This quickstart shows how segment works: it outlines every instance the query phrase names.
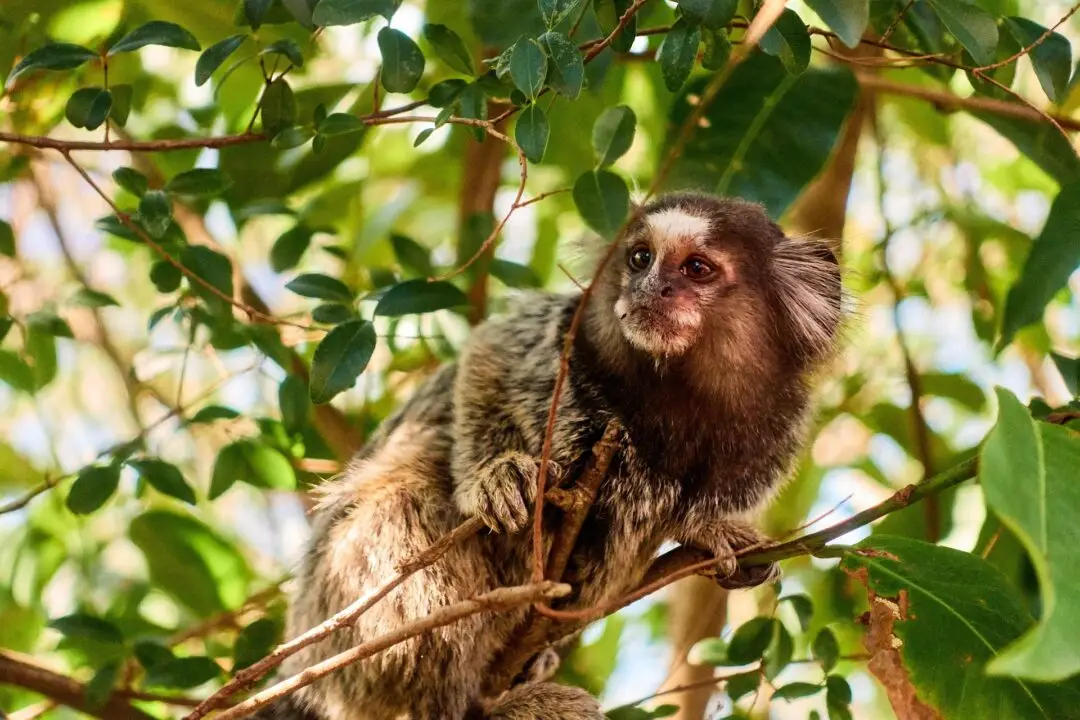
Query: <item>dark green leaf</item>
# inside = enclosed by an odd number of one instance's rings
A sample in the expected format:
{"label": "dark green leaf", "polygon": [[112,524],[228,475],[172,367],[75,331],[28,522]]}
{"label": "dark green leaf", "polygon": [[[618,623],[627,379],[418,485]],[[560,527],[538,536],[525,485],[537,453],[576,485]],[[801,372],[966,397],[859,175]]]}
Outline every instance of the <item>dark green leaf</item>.
{"label": "dark green leaf", "polygon": [[1062,187],[1052,205],[1045,226],[1035,242],[1021,272],[1020,277],[1009,291],[1006,302],[1000,347],[1007,345],[1019,329],[1041,319],[1046,306],[1057,292],[1066,285],[1069,277],[1080,265],[1080,181]]}
{"label": "dark green leaf", "polygon": [[198,423],[206,423],[222,419],[233,419],[241,416],[235,409],[217,405],[210,405],[201,409],[188,421],[193,424]]}
{"label": "dark green leaf", "polygon": [[0,317],[0,343],[5,338],[13,326],[15,321],[10,317]]}
{"label": "dark green leaf", "polygon": [[213,469],[209,497],[211,501],[220,496],[236,482],[244,482],[259,488],[278,490],[293,490],[296,484],[295,472],[287,459],[276,450],[266,445],[250,440],[239,440],[224,447],[219,453]]}
{"label": "dark green leaf", "polygon": [[725,66],[730,57],[732,50],[732,44],[725,29],[713,31],[704,31],[701,36],[705,44],[705,49],[702,59],[702,67],[713,71],[718,70]]}
{"label": "dark green leaf", "polygon": [[327,403],[338,394],[352,387],[367,365],[376,346],[376,336],[374,326],[369,321],[357,319],[338,325],[327,334],[316,348],[312,362],[310,384],[310,397],[315,404]]}
{"label": "dark green leaf", "polygon": [[[621,19],[630,8],[633,0],[593,0],[594,12],[602,33],[605,37],[611,35],[619,25]],[[631,49],[637,30],[636,16],[631,16],[624,28],[617,34],[609,47],[615,52],[627,52]]]}
{"label": "dark green leaf", "polygon": [[531,267],[498,258],[491,260],[489,268],[489,273],[508,286],[516,288],[539,288],[542,284],[541,280]]}
{"label": "dark green leaf", "polygon": [[747,664],[758,660],[762,658],[773,639],[776,621],[769,617],[756,617],[739,627],[734,633],[728,646],[727,654],[730,661],[735,664]]}
{"label": "dark green leaf", "polygon": [[[705,113],[710,132],[694,132],[673,167],[666,189],[696,188],[763,203],[771,217],[781,216],[805,185],[817,175],[833,151],[846,116],[854,104],[857,87],[854,77],[845,69],[810,69],[798,76],[788,75],[779,61],[762,53],[754,53],[734,69]],[[704,79],[692,82],[675,102],[666,146],[670,148],[694,107],[688,99],[703,92]]]}
{"label": "dark green leaf", "polygon": [[55,337],[73,338],[74,335],[67,321],[60,317],[55,313],[49,310],[41,310],[30,314],[26,318],[25,322],[30,329]]}
{"label": "dark green leaf", "polygon": [[552,89],[567,98],[574,99],[579,96],[584,82],[584,62],[581,52],[569,37],[560,32],[550,31],[541,36],[538,40],[549,58],[547,73],[547,81]]}
{"label": "dark green leaf", "polygon": [[112,96],[109,91],[96,87],[78,89],[70,98],[65,109],[65,116],[73,126],[90,130],[96,129],[102,125],[107,118],[112,106]]}
{"label": "dark green leaf", "polygon": [[270,256],[271,266],[275,272],[280,273],[293,268],[297,265],[310,245],[314,232],[304,224],[297,224],[278,237],[271,249]]}
{"label": "dark green leaf", "polygon": [[133,93],[133,86],[129,84],[118,84],[111,86],[110,90],[112,97],[112,107],[109,113],[110,118],[118,127],[124,127],[128,119],[130,112]]}
{"label": "dark green leaf", "polygon": [[922,392],[927,395],[947,398],[956,402],[975,412],[979,412],[986,406],[986,397],[981,387],[968,377],[962,374],[934,373],[923,373],[920,378]]}
{"label": "dark green leaf", "polygon": [[139,641],[134,644],[133,652],[139,663],[147,670],[170,662],[175,659],[175,656],[169,648],[156,642],[150,641]]}
{"label": "dark green leaf", "polygon": [[78,305],[83,307],[98,308],[112,306],[119,306],[119,302],[117,301],[109,294],[85,287],[78,290],[71,300],[72,304]]}
{"label": "dark green leaf", "polygon": [[196,168],[173,177],[164,188],[166,192],[183,195],[192,196],[209,197],[223,194],[232,183],[219,169],[201,168]]}
{"label": "dark green leaf", "polygon": [[382,59],[382,67],[380,73],[383,86],[390,92],[405,93],[411,92],[419,82],[425,67],[425,59],[420,49],[412,39],[402,32],[386,26],[378,32],[377,39]]}
{"label": "dark green leaf", "polygon": [[294,93],[285,79],[279,77],[267,86],[262,96],[260,113],[265,131],[273,137],[286,128],[295,124],[297,109]]}
{"label": "dark green leaf", "polygon": [[254,217],[270,215],[293,215],[297,214],[284,203],[279,200],[271,199],[251,201],[237,212],[237,219],[242,222],[246,221]]}
{"label": "dark green leaf", "polygon": [[100,218],[95,221],[94,227],[103,232],[108,233],[132,242],[142,242],[142,238],[116,216],[111,215]]}
{"label": "dark green leaf", "polygon": [[114,660],[105,664],[97,670],[86,686],[85,696],[90,707],[95,708],[102,707],[112,691],[119,676],[122,665],[121,660]]}
{"label": "dark green leaf", "polygon": [[761,683],[761,677],[757,671],[750,671],[729,677],[726,684],[726,689],[727,693],[733,700],[737,700],[753,692],[757,691]]}
{"label": "dark green leaf", "polygon": [[813,603],[809,595],[799,594],[787,596],[780,598],[780,602],[786,602],[790,604],[795,612],[801,628],[804,632],[809,628],[812,619],[813,611]]}
{"label": "dark green leaf", "polygon": [[71,337],[71,332],[66,322],[51,313],[41,311],[26,318],[29,328],[25,350],[33,381],[33,391],[40,391],[55,379],[57,370],[56,337]]}
{"label": "dark green leaf", "polygon": [[445,25],[426,23],[423,28],[424,37],[434,50],[437,56],[453,69],[465,74],[472,75],[474,71],[472,55],[459,35]]}
{"label": "dark green leaf", "polygon": [[304,64],[304,60],[302,52],[298,44],[290,39],[286,38],[272,43],[265,47],[260,53],[260,55],[276,55],[286,58],[294,67],[301,68]]}
{"label": "dark green leaf", "polygon": [[150,279],[160,293],[169,293],[178,289],[181,283],[183,275],[179,269],[171,263],[165,260],[161,260],[154,263],[151,268],[150,275]]}
{"label": "dark green leaf", "polygon": [[4,220],[0,220],[0,254],[9,257],[14,257],[16,253],[16,246],[14,232],[10,224]]}
{"label": "dark green leaf", "polygon": [[35,377],[32,369],[18,354],[5,349],[0,349],[0,380],[17,390],[32,394],[35,390]]}
{"label": "dark green leaf", "polygon": [[540,92],[543,87],[547,72],[548,59],[543,47],[536,40],[529,38],[523,38],[514,46],[510,59],[509,70],[511,78],[518,89],[530,100],[534,100]]}
{"label": "dark green leaf", "polygon": [[1080,358],[1071,358],[1055,353],[1051,353],[1051,357],[1054,363],[1061,375],[1070,393],[1074,396],[1080,395]]}
{"label": "dark green leaf", "polygon": [[717,30],[727,27],[734,17],[737,9],[738,0],[676,0],[684,18],[691,24],[700,25],[712,30]]}
{"label": "dark green leaf", "polygon": [[127,462],[130,467],[136,470],[145,481],[161,493],[178,499],[192,505],[196,504],[196,497],[193,489],[188,485],[179,469],[167,462],[157,459],[140,459]]}
{"label": "dark green leaf", "polygon": [[607,109],[598,117],[593,126],[592,133],[592,144],[597,162],[597,166],[603,168],[612,164],[629,150],[633,141],[636,125],[636,117],[633,111],[626,105],[618,105]]}
{"label": "dark green leaf", "polygon": [[212,291],[202,283],[189,279],[189,286],[213,307],[226,302],[224,298],[232,298],[233,289],[232,266],[228,257],[205,246],[188,246],[183,249],[180,256],[180,262],[186,269],[212,287],[219,291],[220,295]]}
{"label": "dark green leaf", "polygon": [[257,30],[267,17],[267,14],[274,0],[243,0],[243,12],[248,24],[253,30]]}
{"label": "dark green leaf", "polygon": [[383,16],[388,22],[394,14],[396,3],[392,0],[320,0],[314,9],[312,20],[317,25],[323,26],[350,25],[359,23],[376,16]]}
{"label": "dark green leaf", "polygon": [[701,29],[696,25],[690,25],[683,19],[679,19],[665,37],[657,56],[665,86],[672,92],[678,91],[686,81],[690,74],[697,56],[697,50],[701,40]]}
{"label": "dark green leaf", "polygon": [[49,627],[57,630],[62,633],[65,637],[87,639],[108,643],[119,644],[123,642],[123,636],[120,630],[112,623],[100,618],[81,613],[77,613],[55,619],[49,622]]}
{"label": "dark green leaf", "polygon": [[430,256],[430,251],[411,238],[397,234],[391,234],[390,239],[395,255],[402,266],[420,276],[429,277],[433,275],[434,271]]}
{"label": "dark green leaf", "polygon": [[35,70],[67,70],[75,68],[90,60],[97,58],[97,54],[90,50],[78,45],[67,43],[51,43],[27,54],[13,69],[7,80],[9,84],[23,74]]}
{"label": "dark green leaf", "polygon": [[233,673],[241,669],[248,667],[269,654],[276,644],[278,635],[277,625],[271,620],[264,617],[247,625],[237,636],[233,651],[234,664]]}
{"label": "dark green leaf", "polygon": [[823,690],[823,686],[811,683],[803,682],[792,682],[778,688],[771,697],[771,701],[782,700],[789,700],[808,697],[816,694]]}
{"label": "dark green leaf", "polygon": [[1005,26],[1020,45],[1024,48],[1034,46],[1028,55],[1041,86],[1051,102],[1060,103],[1065,99],[1072,70],[1072,51],[1070,41],[1061,34],[1054,32],[1043,38],[1048,29],[1024,17],[1007,17],[1004,22]]}
{"label": "dark green leaf", "polygon": [[146,685],[180,689],[188,689],[196,687],[216,678],[221,674],[221,668],[211,659],[204,656],[192,656],[178,658],[156,665],[147,672]]}
{"label": "dark green leaf", "polygon": [[1080,548],[1074,540],[1074,510],[1080,506],[1080,438],[1066,428],[1034,421],[1024,406],[1008,391],[998,388],[999,419],[986,440],[979,463],[979,478],[988,504],[1024,547],[1035,568],[1043,600],[1040,622],[987,665],[988,672],[997,675],[1010,675],[1041,682],[1060,681],[1080,672],[1080,655],[1076,652],[1080,639],[1080,605],[1070,602],[1072,585],[1080,570]]}
{"label": "dark green leaf", "polygon": [[312,317],[316,322],[335,325],[357,318],[357,313],[352,307],[339,303],[327,303],[318,306],[312,312]]}
{"label": "dark green leaf", "polygon": [[308,390],[305,381],[296,376],[289,374],[279,386],[278,393],[279,406],[282,416],[282,422],[286,430],[291,433],[299,432],[307,426],[310,409],[310,402]]}
{"label": "dark green leaf", "polygon": [[852,692],[849,684],[845,678],[837,675],[829,675],[826,680],[828,701],[830,706],[837,705],[849,705],[852,700]]}
{"label": "dark green leaf", "polygon": [[149,190],[141,197],[138,208],[138,219],[148,234],[155,239],[162,239],[172,222],[172,211],[171,200],[165,192],[158,190]]}
{"label": "dark green leaf", "polygon": [[542,108],[535,103],[525,108],[518,118],[515,129],[515,139],[529,161],[537,164],[542,161],[548,142],[550,130],[546,116]]}
{"label": "dark green leaf", "polygon": [[243,34],[236,34],[218,42],[203,51],[196,64],[195,73],[196,86],[201,86],[207,82],[212,75],[229,56],[239,48],[247,36]]}
{"label": "dark green leaf", "polygon": [[314,30],[315,25],[313,21],[313,3],[309,0],[280,0],[280,3],[292,18],[296,20],[301,26],[308,30]]}
{"label": "dark green leaf", "polygon": [[1068,139],[1049,123],[1041,123],[1034,125],[1026,120],[1000,115],[994,112],[976,111],[971,113],[993,128],[1010,141],[1042,169],[1062,185],[1069,184],[1080,181],[1080,162]]}
{"label": "dark green leaf", "polygon": [[353,293],[344,283],[337,279],[321,274],[309,273],[299,275],[286,285],[286,288],[299,295],[310,298],[350,302],[353,298]]}
{"label": "dark green leaf", "polygon": [[573,190],[573,197],[579,213],[590,228],[605,238],[613,238],[625,221],[630,208],[629,192],[622,178],[606,170],[584,172],[576,181]]}
{"label": "dark green leaf", "polygon": [[343,113],[335,113],[326,117],[318,126],[318,132],[323,135],[330,136],[339,135],[363,130],[365,126],[361,120],[354,115]]}
{"label": "dark green leaf", "polygon": [[110,48],[108,52],[109,57],[117,53],[134,51],[148,45],[155,45],[199,51],[200,46],[197,40],[189,31],[174,23],[157,20],[146,23],[130,32]]}
{"label": "dark green leaf", "polygon": [[148,189],[148,180],[143,174],[129,167],[120,167],[111,174],[116,184],[136,197],[141,197]]}
{"label": "dark green leaf", "polygon": [[287,150],[302,146],[317,136],[316,133],[306,126],[293,126],[288,127],[276,134],[271,144],[276,149],[283,150]]}
{"label": "dark green leaf", "polygon": [[794,654],[794,640],[784,624],[773,619],[773,635],[769,645],[765,652],[763,666],[766,678],[772,682],[791,662]]}
{"label": "dark green leaf", "polygon": [[763,51],[779,58],[788,72],[793,75],[801,74],[809,65],[812,46],[807,28],[796,12],[786,8],[776,22],[761,39],[760,44]]}
{"label": "dark green leaf", "polygon": [[464,293],[454,285],[445,281],[429,281],[425,279],[406,280],[390,288],[379,300],[374,311],[375,316],[397,316],[430,312],[467,305],[468,300]]}
{"label": "dark green leaf", "polygon": [[998,27],[992,15],[966,0],[927,0],[943,24],[980,65],[988,65],[994,62],[994,58],[998,43]]}
{"label": "dark green leaf", "polygon": [[823,670],[827,673],[833,669],[838,661],[840,652],[839,644],[832,630],[826,627],[820,630],[814,640],[812,646],[812,651],[815,657],[821,662]]}
{"label": "dark green leaf", "polygon": [[847,47],[852,48],[857,46],[869,22],[869,9],[870,3],[866,0],[806,0],[809,6],[837,35]]}
{"label": "dark green leaf", "polygon": [[468,85],[467,82],[459,78],[452,78],[435,84],[429,91],[428,103],[434,107],[443,108],[449,107],[458,98]]}
{"label": "dark green leaf", "polygon": [[541,15],[547,28],[550,29],[555,27],[566,18],[570,16],[580,4],[583,0],[539,0],[538,3]]}

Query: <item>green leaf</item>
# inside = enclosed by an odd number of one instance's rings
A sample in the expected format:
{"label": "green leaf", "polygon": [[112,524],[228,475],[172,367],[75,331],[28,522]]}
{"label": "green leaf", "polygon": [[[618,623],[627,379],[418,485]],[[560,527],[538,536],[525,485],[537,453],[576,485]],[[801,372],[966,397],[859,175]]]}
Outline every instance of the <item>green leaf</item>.
{"label": "green leaf", "polygon": [[96,87],[78,89],[69,99],[65,108],[65,116],[73,126],[90,130],[98,129],[106,120],[112,107],[112,96],[109,91]]}
{"label": "green leaf", "polygon": [[192,505],[196,504],[196,497],[193,489],[188,485],[179,469],[169,463],[159,459],[140,459],[127,462],[130,467],[136,470],[145,481],[161,493],[178,499]]}
{"label": "green leaf", "polygon": [[304,28],[310,31],[315,29],[315,25],[313,21],[313,6],[310,0],[280,0],[280,5],[283,6],[290,16]]}
{"label": "green leaf", "polygon": [[354,115],[343,113],[335,113],[326,117],[318,126],[318,132],[323,135],[329,136],[333,136],[362,131],[365,127],[364,123]]}
{"label": "green leaf", "polygon": [[720,30],[703,32],[702,37],[705,44],[705,50],[701,61],[703,68],[714,71],[723,68],[729,60],[732,50],[732,45],[726,30]]}
{"label": "green leaf", "polygon": [[1028,55],[1040,84],[1050,101],[1056,103],[1064,102],[1072,72],[1072,51],[1070,41],[1057,31],[1042,39],[1048,29],[1024,17],[1006,17],[1004,23],[1005,27],[1023,48],[1034,46]]}
{"label": "green leaf", "polygon": [[491,259],[489,267],[490,274],[508,286],[516,288],[540,288],[543,282],[531,267],[499,258]]}
{"label": "green leaf", "polygon": [[161,260],[154,263],[151,268],[150,275],[150,279],[160,293],[169,293],[178,289],[181,283],[183,276],[180,270],[173,264],[165,260]]}
{"label": "green leaf", "polygon": [[1013,678],[995,677],[984,672],[985,665],[1034,623],[1016,592],[995,569],[975,555],[911,539],[875,535],[844,555],[841,567],[878,596],[896,601],[904,594],[904,614],[893,622],[892,633],[902,645],[901,657],[920,699],[938,711],[944,720],[970,720],[974,718],[1063,718],[1073,713],[1079,697],[1075,686],[1035,684]]}
{"label": "green leaf", "polygon": [[657,58],[665,86],[671,92],[677,92],[688,79],[696,59],[698,47],[701,41],[701,31],[699,26],[689,24],[683,19],[678,19],[665,37],[658,52]]}
{"label": "green leaf", "polygon": [[546,116],[542,108],[538,104],[534,103],[525,108],[519,116],[515,128],[515,139],[529,161],[537,164],[542,161],[548,142],[550,130]]}
{"label": "green leaf", "polygon": [[692,647],[691,654],[696,663],[717,666],[728,664],[727,651],[727,644],[722,638],[715,637],[703,639],[699,641]]}
{"label": "green leaf", "polygon": [[19,391],[32,394],[36,391],[34,370],[17,353],[4,349],[0,349],[0,380]]}
{"label": "green leaf", "polygon": [[432,264],[429,250],[411,238],[400,234],[391,234],[390,239],[395,255],[402,266],[420,276],[429,277],[434,274],[434,269]]}
{"label": "green leaf", "polygon": [[16,253],[16,245],[14,232],[10,224],[4,220],[0,220],[0,254],[9,257],[14,257]]}
{"label": "green leaf", "polygon": [[88,704],[93,708],[99,708],[103,706],[111,693],[118,679],[122,665],[121,660],[113,660],[101,666],[87,684],[85,694]]}
{"label": "green leaf", "polygon": [[629,191],[621,177],[605,170],[584,172],[576,181],[573,190],[573,198],[579,212],[588,226],[604,238],[613,238],[626,220],[630,207]]}
{"label": "green leaf", "polygon": [[55,337],[73,338],[74,335],[67,321],[60,317],[54,312],[50,310],[40,310],[30,314],[26,318],[26,324],[33,330]]}
{"label": "green leaf", "polygon": [[141,173],[129,167],[121,167],[112,172],[112,176],[117,185],[138,198],[142,196],[147,192],[149,186],[147,178]]}
{"label": "green leaf", "polygon": [[303,224],[297,224],[279,236],[272,247],[270,253],[271,266],[274,271],[280,273],[292,269],[298,264],[311,243],[314,231]]}
{"label": "green leaf", "polygon": [[592,144],[598,167],[606,167],[612,164],[629,150],[632,144],[636,127],[636,117],[633,111],[626,105],[618,105],[606,109],[596,120],[592,129]]}
{"label": "green leaf", "polygon": [[244,559],[231,543],[193,517],[160,511],[150,511],[133,519],[129,531],[132,540],[146,558],[151,582],[201,617],[239,608],[247,597],[247,585],[252,573]]}
{"label": "green leaf", "polygon": [[431,312],[444,309],[464,306],[468,304],[468,300],[464,293],[454,285],[445,281],[429,281],[425,279],[415,279],[402,282],[390,288],[379,300],[374,311],[376,316],[398,316]]}
{"label": "green leaf", "polygon": [[148,671],[145,681],[146,685],[180,689],[188,689],[196,687],[216,678],[221,674],[221,669],[210,657],[200,656],[190,656],[178,658],[156,665]]}
{"label": "green leaf", "polygon": [[67,70],[75,68],[90,60],[99,57],[96,53],[84,47],[69,43],[51,43],[27,54],[13,69],[7,80],[9,84],[22,75],[35,70]]}
{"label": "green leaf", "polygon": [[940,373],[922,373],[919,378],[923,394],[950,399],[975,412],[981,412],[986,404],[986,397],[982,388],[968,377],[962,374]]}
{"label": "green leaf", "polygon": [[437,56],[453,69],[470,76],[474,73],[474,69],[472,56],[461,37],[446,25],[426,23],[423,27],[423,34],[427,42],[431,45]]}
{"label": "green leaf", "polygon": [[869,22],[869,9],[870,3],[866,0],[807,0],[807,4],[837,35],[847,47],[852,48],[857,46]]}
{"label": "green leaf", "polygon": [[852,700],[852,692],[849,684],[845,678],[837,675],[829,675],[826,681],[828,702],[831,707],[837,705],[849,705]]}
{"label": "green leaf", "polygon": [[304,60],[302,52],[298,44],[292,39],[285,38],[274,42],[265,47],[259,54],[263,56],[268,55],[276,55],[284,58],[296,68],[301,68],[304,64]]}
{"label": "green leaf", "polygon": [[999,418],[984,444],[979,464],[979,479],[990,507],[1021,542],[1033,564],[1040,584],[1042,610],[1039,623],[988,665],[987,672],[997,675],[1011,675],[1040,682],[1057,682],[1080,672],[1080,604],[1074,602],[1074,581],[1080,573],[1080,548],[1075,539],[1075,514],[1080,505],[1080,437],[1066,428],[1034,421],[1025,407],[1008,391],[998,388]]}
{"label": "green leaf", "polygon": [[312,312],[312,319],[319,323],[335,325],[357,318],[357,313],[352,307],[339,303],[326,303],[314,308]]}
{"label": "green leaf", "polygon": [[71,303],[82,307],[97,308],[112,306],[119,306],[119,302],[117,301],[109,294],[85,287],[79,289],[71,299]]}
{"label": "green leaf", "polygon": [[805,71],[809,64],[812,45],[807,27],[798,14],[789,9],[785,9],[776,22],[761,39],[760,44],[763,51],[779,58],[788,72],[793,75],[798,75]]}
{"label": "green leaf", "polygon": [[189,421],[191,424],[206,423],[222,419],[234,419],[240,416],[239,412],[231,408],[217,405],[209,405],[199,410]]}
{"label": "green leaf", "polygon": [[998,27],[992,15],[965,0],[927,0],[945,27],[960,43],[980,65],[988,65],[994,62],[995,53],[998,45]]}
{"label": "green leaf", "polygon": [[[605,37],[610,35],[618,26],[622,17],[630,8],[633,0],[593,0],[594,12],[602,33]],[[612,51],[621,53],[630,51],[637,31],[637,16],[631,16],[630,20],[622,30],[617,34],[609,47]]]}
{"label": "green leaf", "polygon": [[154,667],[163,665],[170,662],[175,659],[175,655],[168,647],[153,641],[143,641],[135,642],[133,652],[136,658],[143,668],[149,670]]}
{"label": "green leaf", "polygon": [[130,112],[133,93],[133,86],[129,84],[117,84],[110,87],[110,91],[112,96],[112,107],[109,114],[110,119],[119,127],[124,127],[128,119]]}
{"label": "green leaf", "polygon": [[267,17],[267,14],[273,4],[273,0],[243,0],[243,8],[244,16],[248,24],[253,30],[257,30]]}
{"label": "green leaf", "polygon": [[82,613],[78,613],[54,619],[48,623],[49,627],[58,630],[66,637],[93,640],[113,644],[119,644],[123,642],[123,636],[120,630],[112,623],[94,616]]}
{"label": "green leaf", "polygon": [[731,664],[747,664],[761,659],[772,641],[775,633],[775,622],[773,618],[761,616],[752,619],[738,628],[733,635],[728,645],[727,656]]}
{"label": "green leaf", "polygon": [[377,39],[382,59],[382,65],[380,75],[383,86],[390,92],[403,93],[411,92],[419,82],[425,67],[425,59],[420,49],[408,35],[396,29],[385,27],[379,31]]}
{"label": "green leaf", "polygon": [[727,679],[726,688],[727,693],[733,700],[737,700],[753,692],[757,691],[761,683],[761,678],[758,672],[755,670],[731,676]]}
{"label": "green leaf", "polygon": [[200,50],[200,46],[197,40],[189,31],[174,23],[156,20],[146,23],[132,31],[122,38],[109,49],[108,56],[123,52],[130,52],[148,45],[155,45],[185,49],[196,51]]}
{"label": "green leaf", "polygon": [[529,38],[522,38],[514,47],[510,57],[509,69],[511,78],[515,86],[530,100],[535,100],[543,87],[547,73],[548,59],[543,47],[536,40]]}
{"label": "green leaf", "polygon": [[571,15],[581,3],[583,0],[539,0],[538,4],[545,26],[549,29],[553,28]]}
{"label": "green leaf", "polygon": [[[764,204],[771,217],[780,217],[801,191],[822,169],[834,148],[844,122],[854,103],[858,86],[852,74],[844,68],[810,69],[798,76],[787,74],[778,59],[756,52],[737,66],[704,114],[710,131],[694,133],[675,163],[665,190],[693,188],[708,190],[721,195],[739,197]],[[693,109],[690,98],[701,95],[706,79],[691,82],[674,104],[665,152],[669,150]]]}
{"label": "green leaf", "polygon": [[395,0],[320,0],[314,9],[312,20],[316,25],[325,26],[348,25],[356,24],[377,16],[383,16],[388,22],[393,15],[396,8]]}
{"label": "green leaf", "polygon": [[823,670],[827,673],[833,669],[838,661],[840,653],[839,645],[834,633],[827,627],[820,630],[813,641],[812,648],[813,655],[821,662]]}
{"label": "green leaf", "polygon": [[771,701],[782,700],[789,701],[793,699],[803,698],[812,696],[821,692],[824,688],[823,686],[806,682],[792,682],[778,688],[771,696]]}
{"label": "green leaf", "polygon": [[113,465],[98,465],[84,468],[77,477],[66,499],[66,504],[69,510],[73,513],[81,515],[93,513],[105,504],[108,499],[115,493],[119,485],[120,471],[118,467]]}
{"label": "green leaf", "polygon": [[[232,265],[228,257],[205,246],[188,246],[183,249],[180,256],[180,262],[187,270],[219,291],[226,297],[231,298],[233,293]],[[213,307],[222,307],[227,303],[224,299],[200,283],[188,279],[192,290]]]}
{"label": "green leaf", "polygon": [[284,129],[277,133],[271,143],[274,148],[280,150],[287,150],[302,146],[316,136],[316,133],[306,126],[292,126]]}
{"label": "green leaf", "polygon": [[230,187],[231,182],[219,169],[201,168],[196,168],[173,177],[164,188],[166,192],[188,196],[209,197],[220,195]]}
{"label": "green leaf", "polygon": [[354,320],[336,326],[323,339],[317,347],[313,357],[309,389],[312,402],[319,404],[327,403],[338,394],[352,387],[367,365],[376,346],[376,336],[373,324],[365,320]]}
{"label": "green leaf", "polygon": [[236,482],[244,482],[257,488],[288,491],[295,489],[296,483],[295,472],[287,459],[278,451],[262,443],[247,439],[234,442],[222,448],[216,459],[212,474],[211,485],[208,496],[211,501],[218,498]]}
{"label": "green leaf", "polygon": [[282,416],[282,422],[286,430],[291,433],[299,432],[307,426],[310,413],[310,402],[308,389],[304,380],[293,375],[287,375],[279,386],[278,393],[279,406]]}
{"label": "green leaf", "polygon": [[299,275],[286,285],[286,288],[299,295],[310,298],[351,302],[353,298],[353,292],[341,281],[323,274],[310,273]]}
{"label": "green leaf", "polygon": [[738,0],[676,0],[683,16],[689,24],[700,25],[712,30],[717,30],[727,27],[734,17],[738,6]]}
{"label": "green leaf", "polygon": [[791,605],[798,619],[800,627],[804,633],[809,628],[812,620],[813,612],[813,603],[811,599],[808,595],[800,594],[781,597],[779,602],[786,602]]}
{"label": "green leaf", "polygon": [[1010,343],[1019,329],[1041,319],[1046,306],[1057,292],[1065,286],[1070,276],[1080,265],[1080,181],[1062,187],[1052,205],[1043,230],[1035,241],[1018,279],[1007,294],[1000,348]]}
{"label": "green leaf", "polygon": [[203,51],[196,64],[195,73],[195,80],[196,86],[201,86],[206,83],[223,62],[237,50],[247,37],[243,34],[236,34],[222,40]]}
{"label": "green leaf", "polygon": [[296,101],[293,91],[285,79],[279,77],[267,86],[262,96],[260,113],[264,130],[273,137],[286,128],[295,124],[297,111]]}
{"label": "green leaf", "polygon": [[141,197],[138,207],[138,219],[146,231],[152,238],[160,240],[165,234],[172,222],[172,209],[171,200],[165,192],[158,190],[150,190]]}
{"label": "green leaf", "polygon": [[549,58],[546,79],[552,89],[561,95],[570,99],[576,99],[580,94],[584,81],[585,68],[582,53],[569,37],[559,32],[551,31],[540,36],[538,40]]}
{"label": "green leaf", "polygon": [[1056,367],[1062,376],[1068,390],[1074,397],[1080,395],[1080,358],[1071,358],[1055,353],[1051,353],[1051,357]]}
{"label": "green leaf", "polygon": [[233,673],[239,670],[250,666],[270,653],[277,641],[278,637],[277,624],[268,618],[262,618],[247,625],[238,635],[234,644],[233,655],[234,660]]}

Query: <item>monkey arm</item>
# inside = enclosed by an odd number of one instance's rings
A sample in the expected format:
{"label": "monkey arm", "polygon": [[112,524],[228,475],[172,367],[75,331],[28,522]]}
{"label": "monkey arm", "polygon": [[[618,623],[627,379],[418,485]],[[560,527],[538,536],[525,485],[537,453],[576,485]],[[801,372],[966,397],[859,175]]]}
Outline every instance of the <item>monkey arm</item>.
{"label": "monkey arm", "polygon": [[672,535],[677,542],[710,553],[717,561],[716,580],[722,586],[729,589],[751,587],[778,579],[779,569],[775,563],[743,569],[739,567],[736,554],[742,551],[767,545],[771,541],[762,532],[738,516],[724,513],[715,503],[703,498],[685,506],[678,515]]}

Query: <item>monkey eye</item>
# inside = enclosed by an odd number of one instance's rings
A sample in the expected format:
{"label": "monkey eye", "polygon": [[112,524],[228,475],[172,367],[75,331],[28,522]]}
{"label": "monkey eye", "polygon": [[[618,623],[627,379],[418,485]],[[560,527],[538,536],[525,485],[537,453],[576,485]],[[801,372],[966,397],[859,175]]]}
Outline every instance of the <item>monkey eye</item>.
{"label": "monkey eye", "polygon": [[648,268],[652,259],[652,254],[646,247],[639,247],[633,250],[629,258],[629,263],[631,268],[637,270],[644,270]]}
{"label": "monkey eye", "polygon": [[685,261],[679,270],[681,274],[693,280],[702,280],[710,276],[714,272],[714,268],[707,262],[699,257],[691,257]]}

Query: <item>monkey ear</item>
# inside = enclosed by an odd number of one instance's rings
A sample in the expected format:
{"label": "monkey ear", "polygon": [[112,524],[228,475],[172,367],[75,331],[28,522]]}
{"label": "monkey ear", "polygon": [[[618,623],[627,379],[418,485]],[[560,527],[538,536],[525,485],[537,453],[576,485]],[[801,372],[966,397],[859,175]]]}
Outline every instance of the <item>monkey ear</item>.
{"label": "monkey ear", "polygon": [[772,266],[778,295],[790,321],[791,330],[799,346],[808,349],[813,357],[824,354],[831,348],[840,322],[842,310],[842,292],[841,273],[837,257],[826,242],[812,238],[793,239],[785,236],[776,244]]}

